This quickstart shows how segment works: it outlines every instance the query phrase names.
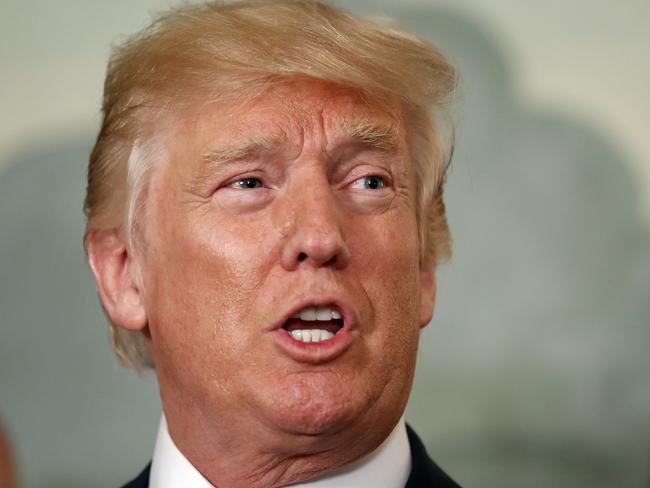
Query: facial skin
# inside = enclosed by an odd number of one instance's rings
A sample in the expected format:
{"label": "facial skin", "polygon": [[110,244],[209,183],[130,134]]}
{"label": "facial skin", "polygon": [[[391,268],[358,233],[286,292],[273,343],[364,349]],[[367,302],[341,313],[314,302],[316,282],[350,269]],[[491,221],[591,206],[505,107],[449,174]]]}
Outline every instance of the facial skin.
{"label": "facial skin", "polygon": [[[183,117],[169,142],[166,160],[153,171],[145,206],[145,250],[140,257],[124,253],[118,288],[128,289],[125,312],[115,312],[117,322],[133,330],[147,327],[169,430],[177,446],[200,472],[216,486],[281,486],[323,475],[372,451],[387,437],[403,412],[411,387],[420,329],[431,319],[435,290],[431,259],[419,257],[415,184],[402,120],[364,102],[353,91],[303,79],[273,86],[251,103],[214,106]],[[332,305],[343,311],[346,331],[332,344],[297,344],[280,326],[292,312],[308,305]],[[351,127],[385,128],[386,138],[359,137]],[[106,310],[111,314],[110,297],[99,286]],[[141,275],[138,287],[132,278],[136,263]]]}

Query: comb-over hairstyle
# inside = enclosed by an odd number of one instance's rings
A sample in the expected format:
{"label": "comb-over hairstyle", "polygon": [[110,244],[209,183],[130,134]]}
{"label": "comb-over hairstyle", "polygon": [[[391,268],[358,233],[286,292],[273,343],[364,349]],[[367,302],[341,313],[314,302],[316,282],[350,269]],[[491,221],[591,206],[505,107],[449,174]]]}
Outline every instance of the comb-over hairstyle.
{"label": "comb-over hairstyle", "polygon": [[[202,104],[215,103],[244,94],[253,95],[274,83],[293,77],[309,77],[356,90],[371,103],[384,104],[389,100],[404,114],[410,150],[416,175],[421,258],[439,262],[450,256],[450,240],[443,200],[443,185],[453,143],[446,109],[456,86],[456,70],[431,44],[395,28],[386,21],[359,18],[320,1],[306,0],[251,0],[230,3],[214,2],[177,8],[160,16],[147,28],[114,48],[108,65],[103,98],[103,123],[89,161],[87,191],[84,208],[87,219],[86,234],[95,230],[117,228],[125,233],[130,252],[135,252],[139,226],[147,210],[141,207],[150,171],[161,158],[158,142],[164,130],[183,109],[200,110]],[[154,366],[141,332],[131,332],[111,324],[114,350],[123,363],[139,369]]]}

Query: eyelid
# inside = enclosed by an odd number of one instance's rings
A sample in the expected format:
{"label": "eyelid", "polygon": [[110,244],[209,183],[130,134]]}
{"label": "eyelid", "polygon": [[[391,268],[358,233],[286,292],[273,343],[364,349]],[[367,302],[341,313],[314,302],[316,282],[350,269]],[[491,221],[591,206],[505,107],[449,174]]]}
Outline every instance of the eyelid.
{"label": "eyelid", "polygon": [[253,187],[255,188],[262,188],[267,187],[261,177],[254,176],[246,176],[242,177],[238,177],[230,180],[231,181],[224,186],[228,188],[239,189],[254,189],[250,188],[240,187],[236,184],[247,180],[256,180],[260,183],[260,187]]}
{"label": "eyelid", "polygon": [[388,178],[382,175],[378,174],[367,174],[369,175],[364,175],[353,180],[351,184],[348,186],[352,187],[359,182],[367,178],[377,178],[381,180],[382,184],[382,186],[378,188],[371,190],[380,190],[388,187],[389,183]]}
{"label": "eyelid", "polygon": [[248,180],[255,179],[261,181],[262,186],[258,188],[264,188],[268,186],[267,182],[268,182],[267,176],[260,171],[256,168],[249,168],[223,179],[221,183],[218,184],[215,191],[221,189],[226,188],[237,189],[234,184],[243,180]]}
{"label": "eyelid", "polygon": [[350,186],[355,182],[361,179],[374,176],[381,178],[384,182],[384,186],[385,188],[393,186],[393,176],[389,169],[379,165],[360,162],[362,163],[354,167],[347,172],[348,176],[346,177],[347,183],[344,183],[343,186]]}

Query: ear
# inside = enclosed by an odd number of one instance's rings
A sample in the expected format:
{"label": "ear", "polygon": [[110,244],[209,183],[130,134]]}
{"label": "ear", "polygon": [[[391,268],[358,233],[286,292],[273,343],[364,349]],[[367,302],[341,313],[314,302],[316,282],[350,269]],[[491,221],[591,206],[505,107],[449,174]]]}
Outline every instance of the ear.
{"label": "ear", "polygon": [[113,323],[126,329],[134,331],[141,330],[148,324],[141,294],[133,279],[132,274],[129,269],[132,264],[132,257],[128,253],[126,244],[118,229],[103,229],[101,230],[93,230],[86,234],[85,241],[89,263],[97,285],[99,296],[105,311]]}
{"label": "ear", "polygon": [[421,261],[420,267],[420,328],[424,327],[431,321],[435,305],[436,289],[435,266],[435,259],[431,256]]}

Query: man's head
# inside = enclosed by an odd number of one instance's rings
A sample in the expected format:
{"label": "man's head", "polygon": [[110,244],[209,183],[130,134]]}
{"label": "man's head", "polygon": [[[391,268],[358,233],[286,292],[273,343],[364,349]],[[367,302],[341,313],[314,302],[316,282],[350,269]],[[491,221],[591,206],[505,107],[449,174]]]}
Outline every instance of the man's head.
{"label": "man's head", "polygon": [[[450,251],[441,190],[448,152],[432,109],[441,110],[455,84],[454,70],[433,47],[411,36],[311,1],[284,0],[189,7],[169,14],[115,52],[107,74],[104,103],[104,122],[90,161],[86,209],[88,220],[85,242],[104,308],[112,324],[117,352],[136,366],[155,364],[171,432],[199,464],[210,436],[183,443],[199,426],[207,432],[220,432],[225,444],[248,432],[264,447],[285,446],[288,455],[334,449],[342,439],[351,444],[349,450],[357,458],[381,442],[401,415],[410,390],[420,329],[431,319],[435,293],[434,265]],[[313,474],[329,467],[309,467]]]}

